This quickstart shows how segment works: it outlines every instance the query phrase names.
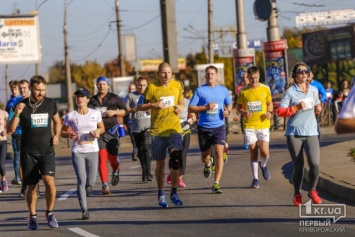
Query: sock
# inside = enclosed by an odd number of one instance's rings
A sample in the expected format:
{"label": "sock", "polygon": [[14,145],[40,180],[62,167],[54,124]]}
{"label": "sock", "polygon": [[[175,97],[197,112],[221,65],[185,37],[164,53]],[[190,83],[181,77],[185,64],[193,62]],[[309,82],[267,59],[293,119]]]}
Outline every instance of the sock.
{"label": "sock", "polygon": [[158,197],[164,195],[164,190],[158,190]]}
{"label": "sock", "polygon": [[263,169],[266,165],[267,161],[269,157],[264,158],[266,157],[261,157],[260,160],[260,164],[262,168],[263,166]]}
{"label": "sock", "polygon": [[171,195],[174,194],[178,193],[177,192],[177,188],[172,188],[171,193]]}
{"label": "sock", "polygon": [[31,215],[30,213],[30,218],[37,218],[37,214],[36,214]]}
{"label": "sock", "polygon": [[256,161],[250,161],[251,169],[253,177],[253,179],[258,179],[258,162]]}
{"label": "sock", "polygon": [[214,182],[214,184],[219,184],[219,182]]}

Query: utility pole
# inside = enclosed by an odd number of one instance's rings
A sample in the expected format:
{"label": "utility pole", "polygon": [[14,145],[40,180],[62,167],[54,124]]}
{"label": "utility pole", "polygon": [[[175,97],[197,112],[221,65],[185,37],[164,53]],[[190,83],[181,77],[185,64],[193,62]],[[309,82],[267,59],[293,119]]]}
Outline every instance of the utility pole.
{"label": "utility pole", "polygon": [[276,4],[276,0],[271,0],[272,8],[271,14],[270,17],[268,21],[267,36],[268,42],[273,41],[277,41],[281,39],[280,35],[280,31],[278,23],[277,9]]}
{"label": "utility pole", "polygon": [[64,41],[64,47],[65,67],[66,75],[67,91],[68,109],[69,111],[67,112],[70,112],[74,110],[74,108],[72,96],[72,89],[71,72],[69,59],[68,50],[67,30],[67,10],[68,6],[65,0],[64,15],[64,23],[63,27]]}
{"label": "utility pole", "polygon": [[161,16],[162,31],[163,43],[163,49],[164,61],[169,63],[172,69],[172,73],[179,73],[178,64],[178,53],[177,36],[176,19],[176,15],[175,0],[160,0]]}
{"label": "utility pole", "polygon": [[214,63],[214,48],[213,44],[214,38],[213,21],[213,0],[208,0],[208,33],[209,51],[209,62],[210,64]]}
{"label": "utility pole", "polygon": [[236,0],[236,8],[237,32],[236,36],[237,40],[238,49],[246,49],[247,47],[247,38],[245,30],[244,11],[244,0]]}
{"label": "utility pole", "polygon": [[117,33],[118,41],[118,60],[120,64],[120,71],[121,77],[125,77],[126,75],[125,68],[125,64],[123,59],[122,48],[122,40],[120,23],[119,6],[119,0],[115,0],[116,18]]}

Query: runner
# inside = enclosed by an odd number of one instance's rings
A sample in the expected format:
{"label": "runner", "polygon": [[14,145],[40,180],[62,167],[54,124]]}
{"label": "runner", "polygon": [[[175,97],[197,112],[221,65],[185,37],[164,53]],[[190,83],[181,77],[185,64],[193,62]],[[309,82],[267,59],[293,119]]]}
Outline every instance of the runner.
{"label": "runner", "polygon": [[5,163],[7,152],[7,137],[6,126],[8,119],[9,115],[8,114],[5,110],[0,110],[0,172],[1,180],[0,193],[4,191],[4,192],[8,191],[8,186],[6,178],[6,168]]}

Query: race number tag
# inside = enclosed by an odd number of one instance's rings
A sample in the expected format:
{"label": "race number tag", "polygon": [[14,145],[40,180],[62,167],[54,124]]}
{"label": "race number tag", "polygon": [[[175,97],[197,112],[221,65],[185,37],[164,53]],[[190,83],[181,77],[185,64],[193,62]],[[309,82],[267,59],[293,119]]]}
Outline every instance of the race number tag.
{"label": "race number tag", "polygon": [[261,112],[262,110],[262,102],[260,101],[256,101],[252,102],[248,102],[247,104],[248,108],[248,111],[253,112]]}
{"label": "race number tag", "polygon": [[160,101],[163,101],[165,105],[166,108],[173,107],[175,105],[174,102],[174,96],[167,96],[163,97],[160,97]]}
{"label": "race number tag", "polygon": [[135,120],[136,119],[141,119],[150,118],[150,114],[149,114],[144,111],[142,111],[134,113]]}
{"label": "race number tag", "polygon": [[219,105],[217,103],[216,106],[214,108],[207,111],[206,110],[207,114],[218,114],[219,109]]}
{"label": "race number tag", "polygon": [[301,110],[306,111],[315,109],[314,108],[314,101],[313,97],[310,97],[300,100],[300,102],[304,102],[305,103],[305,107]]}
{"label": "race number tag", "polygon": [[48,113],[44,113],[46,114],[31,114],[31,126],[32,128],[41,127],[48,127]]}

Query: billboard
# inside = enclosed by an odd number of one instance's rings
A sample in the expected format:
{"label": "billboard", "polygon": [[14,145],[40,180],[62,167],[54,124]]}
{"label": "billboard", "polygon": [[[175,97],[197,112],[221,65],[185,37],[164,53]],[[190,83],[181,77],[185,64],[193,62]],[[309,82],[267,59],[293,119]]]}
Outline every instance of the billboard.
{"label": "billboard", "polygon": [[[163,59],[147,59],[145,60],[140,60],[139,62],[140,66],[140,70],[138,71],[145,72],[157,71],[158,69],[159,64],[163,62]],[[178,58],[178,69],[181,70],[186,70],[186,59],[184,58]]]}
{"label": "billboard", "polygon": [[313,12],[301,13],[296,16],[296,27],[312,26],[319,25],[337,24],[341,24],[355,22],[355,9],[346,9],[344,10],[336,10],[317,12]]}
{"label": "billboard", "polygon": [[345,60],[349,60],[355,57],[355,36],[354,38],[355,25],[348,26],[325,30],[302,34],[304,61],[308,64],[320,64],[339,61]]}
{"label": "billboard", "polygon": [[40,45],[39,24],[38,15],[12,15],[10,16],[0,16],[0,64],[12,64],[35,63],[39,63],[41,59]]}
{"label": "billboard", "polygon": [[217,63],[213,64],[199,64],[195,65],[194,69],[197,71],[198,77],[198,86],[200,86],[204,84],[206,84],[205,75],[205,71],[206,67],[210,66],[211,65],[215,66],[218,70],[218,82],[223,85],[224,85],[225,80],[224,79],[224,64],[222,63]]}
{"label": "billboard", "polygon": [[233,57],[234,77],[234,83],[235,95],[237,92],[237,87],[243,83],[243,75],[247,70],[250,66],[254,66],[255,64],[255,50],[252,48],[248,48],[246,49],[234,49],[233,53]]}

